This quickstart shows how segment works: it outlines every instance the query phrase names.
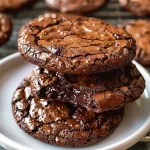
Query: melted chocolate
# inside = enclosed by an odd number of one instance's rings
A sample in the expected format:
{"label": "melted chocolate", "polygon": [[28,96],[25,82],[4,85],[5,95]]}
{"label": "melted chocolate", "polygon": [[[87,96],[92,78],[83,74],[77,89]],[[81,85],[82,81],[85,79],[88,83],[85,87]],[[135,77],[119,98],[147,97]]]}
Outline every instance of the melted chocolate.
{"label": "melted chocolate", "polygon": [[[48,143],[63,146],[71,146],[73,147],[90,145],[95,143],[101,140],[105,137],[112,133],[122,120],[123,114],[123,108],[114,111],[110,111],[99,114],[92,111],[87,110],[86,108],[69,103],[55,102],[50,102],[46,99],[41,99],[35,96],[32,92],[32,87],[24,85],[25,82],[23,81],[14,94],[12,103],[13,113],[16,120],[18,124],[24,131],[28,133],[35,138]],[[31,92],[27,89],[31,89]],[[29,85],[31,83],[28,81]],[[25,95],[29,95],[28,97]]]}
{"label": "melted chocolate", "polygon": [[44,69],[44,72],[41,72],[42,69],[38,67],[35,68],[32,74],[30,82],[35,94],[36,94],[41,98],[45,98],[51,101],[55,101],[70,102],[75,104],[79,104],[85,107],[90,110],[97,112],[101,112],[112,109],[116,109],[123,106],[127,103],[132,102],[139,98],[139,97],[143,92],[145,86],[145,82],[143,78],[135,66],[131,64],[122,69],[119,69],[104,73],[101,73],[87,76],[79,75],[71,75],[59,73],[59,72],[55,73],[51,71]]}

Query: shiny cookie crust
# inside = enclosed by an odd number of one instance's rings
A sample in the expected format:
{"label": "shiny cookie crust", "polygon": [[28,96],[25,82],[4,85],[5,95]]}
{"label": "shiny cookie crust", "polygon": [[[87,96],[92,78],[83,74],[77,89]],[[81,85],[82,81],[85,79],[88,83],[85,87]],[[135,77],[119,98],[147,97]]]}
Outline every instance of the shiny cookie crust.
{"label": "shiny cookie crust", "polygon": [[47,101],[49,100],[44,99],[40,99],[34,96],[32,92],[32,88],[30,87],[30,83],[28,79],[24,79],[16,90],[13,97],[12,104],[13,114],[15,119],[17,123],[20,127],[22,129],[30,135],[35,138],[44,142],[61,146],[77,147],[81,146],[85,146],[99,142],[101,140],[113,132],[117,127],[123,118],[124,110],[123,108],[114,111],[110,111],[99,114],[92,112],[94,111],[89,111],[83,107],[74,105],[70,103],[52,102]]}
{"label": "shiny cookie crust", "polygon": [[64,14],[52,13],[48,13],[33,20],[25,26],[23,30],[21,30],[20,35],[18,39],[18,49],[21,54],[25,59],[34,64],[41,67],[52,71],[65,73],[78,74],[91,74],[100,72],[104,72],[125,66],[131,62],[135,56],[136,47],[134,39],[127,32],[120,28],[116,27],[98,19],[92,18],[88,18],[81,16],[76,16]]}

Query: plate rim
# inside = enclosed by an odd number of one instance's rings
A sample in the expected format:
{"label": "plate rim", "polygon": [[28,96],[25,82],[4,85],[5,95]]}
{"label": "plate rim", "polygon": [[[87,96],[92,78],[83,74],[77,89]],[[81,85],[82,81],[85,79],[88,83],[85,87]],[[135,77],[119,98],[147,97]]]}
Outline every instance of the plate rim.
{"label": "plate rim", "polygon": [[[135,132],[126,138],[122,140],[111,145],[107,146],[106,147],[97,149],[98,150],[114,149],[118,149],[119,147],[124,146],[126,145],[131,146],[137,142],[139,140],[145,135],[146,135],[150,128],[150,114],[149,116],[142,126]],[[24,150],[35,150],[33,149],[16,142],[4,135],[0,132],[0,142],[1,142],[7,146],[8,146],[12,148]],[[1,66],[6,63],[8,62],[6,61],[10,61],[16,58],[16,59],[20,57],[21,57],[19,53],[17,53],[19,52],[12,54],[0,60],[0,66]],[[134,60],[133,59],[133,64],[135,64],[139,70],[139,71],[144,73],[145,77],[147,78],[149,83],[150,83],[150,75],[148,71],[142,66],[137,62]],[[1,68],[0,70],[1,72]]]}

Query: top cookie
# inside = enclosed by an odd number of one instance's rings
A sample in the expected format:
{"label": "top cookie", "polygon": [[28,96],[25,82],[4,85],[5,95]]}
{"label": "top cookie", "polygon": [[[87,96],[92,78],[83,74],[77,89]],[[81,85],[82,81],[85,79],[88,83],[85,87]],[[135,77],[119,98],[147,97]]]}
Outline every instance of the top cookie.
{"label": "top cookie", "polygon": [[20,33],[18,40],[18,49],[24,58],[30,62],[48,70],[66,73],[77,74],[91,74],[100,72],[104,72],[121,67],[125,66],[131,62],[135,56],[136,47],[135,42],[131,35],[121,28],[116,27],[98,19],[92,18],[88,18],[81,16],[76,16],[64,14],[48,13],[35,19],[25,26],[24,29]]}
{"label": "top cookie", "polygon": [[135,21],[129,22],[125,22],[122,26],[127,32],[131,34],[136,41],[137,47],[136,55],[135,60],[139,62],[141,64],[146,67],[150,67],[150,20],[137,20]]}
{"label": "top cookie", "polygon": [[95,1],[91,0],[64,0],[66,1],[62,0],[45,0],[47,6],[53,9],[58,10],[62,12],[75,12],[80,13],[92,11],[99,8],[99,7],[103,6],[106,1],[107,0],[93,0]]}
{"label": "top cookie", "polygon": [[16,12],[16,11],[24,8],[28,6],[32,6],[36,0],[0,0],[0,12]]}
{"label": "top cookie", "polygon": [[150,0],[119,0],[121,6],[125,8],[131,12],[138,16],[142,16],[149,15],[150,13]]}

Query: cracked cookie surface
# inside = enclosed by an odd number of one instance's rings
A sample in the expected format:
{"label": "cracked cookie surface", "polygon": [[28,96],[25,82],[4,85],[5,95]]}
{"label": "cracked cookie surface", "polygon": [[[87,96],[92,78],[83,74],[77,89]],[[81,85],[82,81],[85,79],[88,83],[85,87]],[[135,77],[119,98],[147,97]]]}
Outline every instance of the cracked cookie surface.
{"label": "cracked cookie surface", "polygon": [[129,22],[125,22],[125,23],[121,25],[126,31],[132,35],[132,36],[136,41],[136,43],[137,47],[135,60],[139,62],[141,64],[146,67],[150,67],[150,20],[137,20],[135,21]]}
{"label": "cracked cookie surface", "polygon": [[14,117],[18,125],[26,132],[33,137],[44,142],[61,146],[67,146],[74,147],[90,145],[98,142],[113,132],[117,127],[121,121],[123,117],[124,112],[124,108],[112,111],[105,112],[100,114],[94,113],[93,111],[89,111],[83,107],[74,105],[70,103],[52,102],[47,101],[49,100],[44,99],[40,99],[34,96],[33,97],[32,89],[30,86],[30,82],[26,78],[16,90],[14,94],[12,102],[12,106]]}
{"label": "cracked cookie surface", "polygon": [[92,11],[99,8],[100,7],[101,7],[105,4],[106,0],[93,0],[95,1],[91,0],[64,0],[66,1],[62,0],[45,0],[47,6],[53,9],[63,12],[67,12],[80,13]]}
{"label": "cracked cookie surface", "polygon": [[121,69],[118,69],[104,73],[99,73],[99,74],[84,76],[86,75],[78,75],[64,74],[57,72],[47,71],[49,70],[36,67],[33,71],[30,81],[33,91],[38,97],[46,99],[57,102],[58,101],[75,103],[87,108],[87,109],[98,113],[109,110],[113,109],[117,109],[124,106],[127,102],[128,103],[132,102],[138,99],[143,92],[145,87],[145,83],[144,79],[139,72],[133,63]]}
{"label": "cracked cookie surface", "polygon": [[76,16],[64,14],[48,13],[37,18],[33,20],[28,24],[24,28],[20,33],[18,40],[18,49],[21,54],[24,58],[30,62],[39,66],[57,72],[77,74],[91,74],[99,72],[104,72],[118,68],[123,67],[130,63],[135,56],[136,47],[135,44],[135,40],[127,32],[120,28],[111,25],[105,22],[98,19],[92,18],[88,18],[81,16]]}

